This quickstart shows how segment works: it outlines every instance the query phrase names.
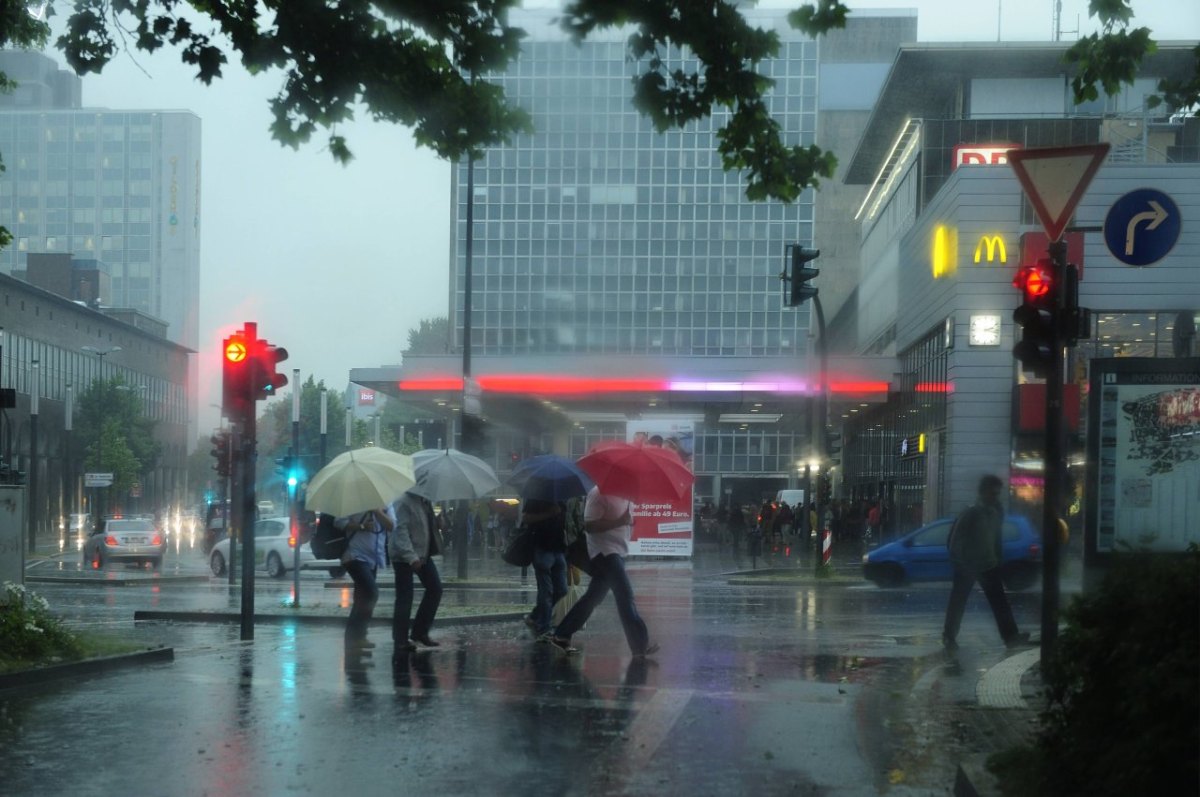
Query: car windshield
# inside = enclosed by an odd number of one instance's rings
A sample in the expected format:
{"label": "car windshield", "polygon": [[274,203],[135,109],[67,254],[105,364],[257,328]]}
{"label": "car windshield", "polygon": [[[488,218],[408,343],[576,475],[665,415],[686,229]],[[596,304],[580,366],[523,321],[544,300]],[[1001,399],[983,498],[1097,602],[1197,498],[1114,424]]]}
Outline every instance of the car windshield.
{"label": "car windshield", "polygon": [[152,521],[143,519],[129,519],[127,520],[109,520],[107,526],[107,530],[111,532],[153,531],[154,527]]}

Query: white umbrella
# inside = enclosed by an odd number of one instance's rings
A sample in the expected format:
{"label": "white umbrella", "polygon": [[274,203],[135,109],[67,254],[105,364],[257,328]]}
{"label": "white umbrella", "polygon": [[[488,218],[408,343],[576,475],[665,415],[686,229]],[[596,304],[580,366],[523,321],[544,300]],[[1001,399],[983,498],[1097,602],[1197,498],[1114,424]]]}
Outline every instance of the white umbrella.
{"label": "white umbrella", "polygon": [[416,481],[411,457],[384,449],[369,447],[346,452],[336,457],[316,474],[308,483],[305,504],[306,509],[339,517],[356,514],[389,505],[415,485]]}
{"label": "white umbrella", "polygon": [[498,487],[500,483],[493,469],[481,459],[455,449],[426,449],[413,455],[417,484],[413,491],[433,501],[480,498]]}

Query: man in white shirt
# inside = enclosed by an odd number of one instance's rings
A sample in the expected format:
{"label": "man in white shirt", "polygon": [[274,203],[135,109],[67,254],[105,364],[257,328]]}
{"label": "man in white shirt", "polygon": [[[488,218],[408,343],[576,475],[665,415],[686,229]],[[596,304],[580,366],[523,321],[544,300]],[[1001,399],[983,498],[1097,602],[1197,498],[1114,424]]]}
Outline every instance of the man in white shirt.
{"label": "man in white shirt", "polygon": [[591,580],[586,591],[555,630],[551,642],[566,653],[577,652],[571,644],[571,636],[584,625],[592,613],[611,589],[614,595],[620,619],[631,651],[636,658],[643,658],[659,648],[649,642],[648,630],[637,609],[633,592],[624,564],[632,531],[632,502],[622,498],[602,495],[596,486],[587,495],[584,511],[584,524],[591,569]]}

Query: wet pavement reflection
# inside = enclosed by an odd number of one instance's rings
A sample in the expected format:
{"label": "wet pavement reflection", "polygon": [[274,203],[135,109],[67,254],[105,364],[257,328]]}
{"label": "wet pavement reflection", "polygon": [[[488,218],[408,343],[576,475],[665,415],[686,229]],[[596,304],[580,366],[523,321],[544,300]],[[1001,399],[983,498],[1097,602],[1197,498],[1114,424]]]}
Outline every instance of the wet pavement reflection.
{"label": "wet pavement reflection", "polygon": [[[519,621],[433,628],[443,646],[394,656],[387,625],[371,626],[374,651],[347,657],[340,626],[297,622],[258,627],[253,642],[240,642],[236,625],[130,621],[133,609],[226,604],[233,598],[224,582],[111,586],[100,584],[37,585],[74,624],[111,629],[176,646],[176,660],[0,694],[0,782],[8,795],[86,795],[405,794],[420,789],[436,794],[895,794],[945,794],[953,780],[953,763],[935,750],[912,710],[938,711],[974,683],[968,675],[1004,656],[985,604],[973,600],[964,623],[957,675],[944,660],[937,641],[947,585],[882,590],[845,579],[732,586],[716,564],[636,563],[629,567],[639,606],[662,650],[652,661],[631,658],[610,598],[574,639],[582,651],[574,657],[533,641]],[[447,599],[529,606],[533,590],[515,585],[494,591],[447,590]],[[1023,628],[1037,623],[1037,594],[1016,594],[1013,607]],[[303,588],[325,601],[339,602],[314,574]],[[283,600],[289,584],[266,581],[261,600]]]}

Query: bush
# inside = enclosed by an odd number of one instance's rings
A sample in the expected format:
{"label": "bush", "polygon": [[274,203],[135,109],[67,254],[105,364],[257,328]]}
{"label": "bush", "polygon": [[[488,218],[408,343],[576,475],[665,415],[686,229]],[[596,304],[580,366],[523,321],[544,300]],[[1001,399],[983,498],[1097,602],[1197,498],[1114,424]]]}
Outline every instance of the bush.
{"label": "bush", "polygon": [[83,644],[60,621],[49,613],[49,607],[45,599],[12,582],[4,582],[0,602],[0,670],[10,670],[62,660],[79,659],[83,654]]}
{"label": "bush", "polygon": [[1045,670],[1047,706],[1040,716],[1039,758],[1044,795],[1195,794],[1200,783],[1200,720],[1200,556],[1195,551],[1178,556],[1122,555],[1097,590],[1079,597],[1063,612],[1066,626],[1061,634],[1054,663]]}

